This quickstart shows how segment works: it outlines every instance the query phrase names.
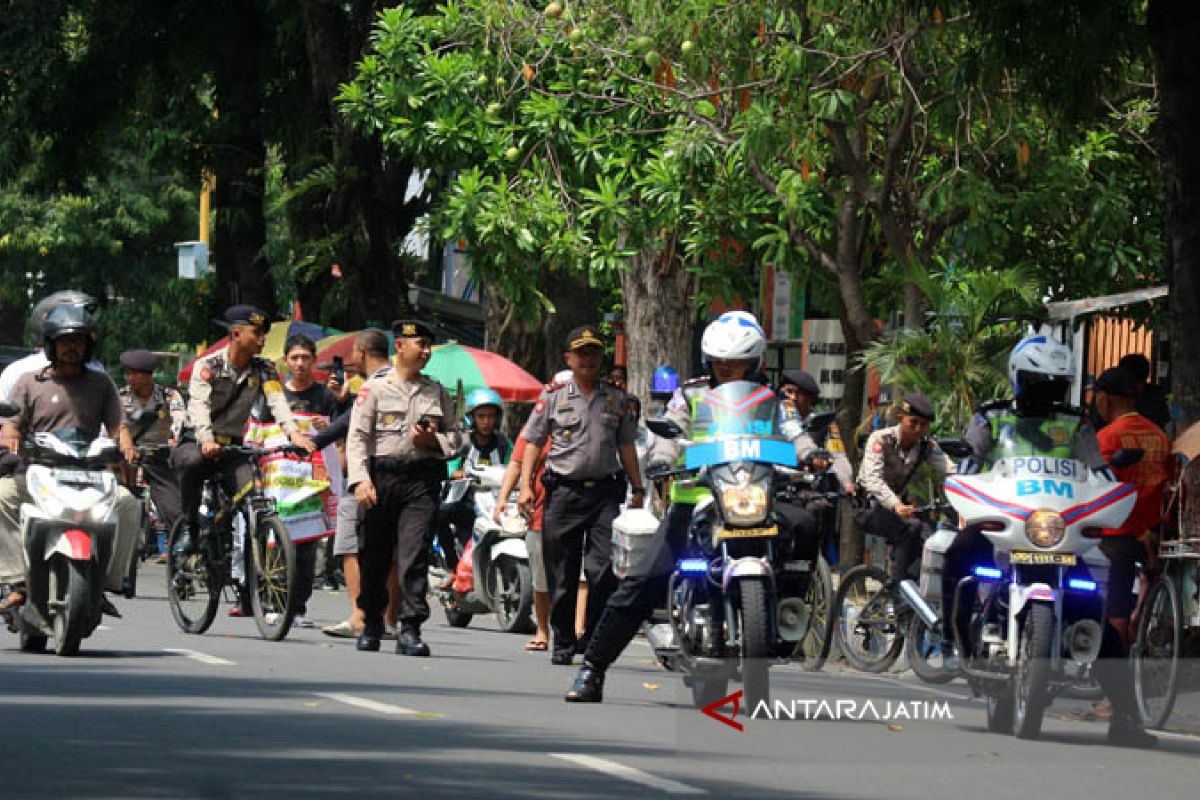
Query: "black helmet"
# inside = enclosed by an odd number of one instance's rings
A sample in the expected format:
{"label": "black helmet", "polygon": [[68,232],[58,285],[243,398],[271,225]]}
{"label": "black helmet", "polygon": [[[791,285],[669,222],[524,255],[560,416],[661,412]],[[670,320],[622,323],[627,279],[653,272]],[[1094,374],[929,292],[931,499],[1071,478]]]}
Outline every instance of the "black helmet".
{"label": "black helmet", "polygon": [[98,321],[99,313],[99,304],[95,298],[85,293],[74,290],[64,290],[50,294],[39,302],[33,309],[30,319],[30,328],[34,344],[43,344],[45,322],[51,311],[60,306],[67,304],[79,306],[85,310],[94,328]]}
{"label": "black helmet", "polygon": [[51,310],[45,319],[43,327],[43,346],[46,357],[54,364],[55,358],[53,343],[59,338],[73,334],[86,334],[88,341],[84,361],[91,361],[95,347],[95,323],[85,306],[73,304],[62,304]]}

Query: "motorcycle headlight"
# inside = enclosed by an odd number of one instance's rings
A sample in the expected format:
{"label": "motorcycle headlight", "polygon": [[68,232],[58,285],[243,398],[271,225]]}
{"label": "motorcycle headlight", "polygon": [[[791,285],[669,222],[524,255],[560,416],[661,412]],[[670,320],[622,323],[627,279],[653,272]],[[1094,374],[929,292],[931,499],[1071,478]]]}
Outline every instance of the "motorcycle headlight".
{"label": "motorcycle headlight", "polygon": [[735,473],[714,476],[716,495],[720,500],[721,509],[726,522],[733,525],[746,526],[757,525],[764,522],[768,513],[768,485],[762,476],[757,476],[746,470],[740,470]]}
{"label": "motorcycle headlight", "polygon": [[1066,532],[1066,525],[1061,515],[1054,511],[1042,509],[1032,513],[1028,519],[1025,528],[1026,536],[1032,544],[1039,547],[1048,548],[1056,546],[1064,540]]}

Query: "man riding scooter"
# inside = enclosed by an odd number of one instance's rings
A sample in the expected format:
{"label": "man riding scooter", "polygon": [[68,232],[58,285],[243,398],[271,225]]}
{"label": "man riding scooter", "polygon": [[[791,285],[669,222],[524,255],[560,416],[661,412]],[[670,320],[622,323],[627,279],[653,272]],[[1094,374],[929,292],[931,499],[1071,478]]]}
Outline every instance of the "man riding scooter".
{"label": "man riding scooter", "polygon": [[[481,466],[503,466],[507,463],[512,450],[511,442],[498,431],[503,418],[502,400],[496,392],[485,387],[470,391],[466,398],[463,423],[469,432],[470,449],[462,458],[453,460],[448,465],[451,481],[467,479],[471,468]],[[454,503],[443,505],[440,511],[443,531],[447,523],[453,525],[457,535],[454,549],[445,551],[449,575],[454,574],[458,559],[471,535],[475,517],[475,505],[472,491],[465,491]],[[453,485],[447,482],[447,488]]]}

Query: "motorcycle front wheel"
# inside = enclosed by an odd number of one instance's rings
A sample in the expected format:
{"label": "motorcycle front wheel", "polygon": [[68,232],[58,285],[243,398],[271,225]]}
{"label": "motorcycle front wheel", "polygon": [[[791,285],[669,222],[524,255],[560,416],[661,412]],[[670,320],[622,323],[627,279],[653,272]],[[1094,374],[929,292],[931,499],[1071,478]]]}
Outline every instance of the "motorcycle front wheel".
{"label": "motorcycle front wheel", "polygon": [[740,627],[743,685],[746,703],[746,713],[750,714],[762,702],[769,702],[769,666],[773,655],[774,641],[770,617],[770,604],[771,593],[765,581],[760,579],[743,579],[739,583],[741,622]]}
{"label": "motorcycle front wheel", "polygon": [[250,543],[250,554],[247,560],[246,581],[256,624],[263,639],[280,642],[287,635],[295,615],[298,600],[296,594],[297,575],[296,547],[282,521],[273,514],[263,514],[257,518],[253,539]]}
{"label": "motorcycle front wheel", "polygon": [[497,562],[492,572],[493,590],[492,594],[496,603],[496,615],[501,630],[511,633],[530,633],[534,631],[532,616],[532,574],[529,566],[509,557],[503,557]]}
{"label": "motorcycle front wheel", "polygon": [[92,572],[90,562],[80,562],[57,556],[51,563],[49,578],[49,595],[53,612],[54,650],[58,656],[73,656],[78,654],[88,620],[90,601],[89,580]]}
{"label": "motorcycle front wheel", "polygon": [[1040,734],[1045,710],[1050,702],[1048,683],[1051,664],[1050,658],[1056,620],[1052,606],[1035,602],[1029,609],[1022,628],[1013,702],[1013,733],[1020,739],[1036,739]]}

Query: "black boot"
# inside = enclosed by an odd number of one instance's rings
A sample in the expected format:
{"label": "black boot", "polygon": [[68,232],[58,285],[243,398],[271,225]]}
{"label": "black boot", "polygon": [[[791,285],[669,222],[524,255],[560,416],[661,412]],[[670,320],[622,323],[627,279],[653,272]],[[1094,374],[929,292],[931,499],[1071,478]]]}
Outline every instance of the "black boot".
{"label": "black boot", "polygon": [[431,651],[428,645],[421,640],[420,629],[416,625],[404,624],[398,634],[396,650],[397,654],[421,657],[428,657]]}
{"label": "black boot", "polygon": [[609,607],[605,608],[591,636],[585,655],[585,663],[602,672],[617,659],[636,634],[642,622],[648,615],[637,609]]}
{"label": "black boot", "polygon": [[1147,749],[1155,748],[1158,743],[1158,738],[1146,732],[1140,720],[1134,716],[1114,713],[1107,732],[1107,743],[1114,746]]}
{"label": "black boot", "polygon": [[603,698],[603,687],[605,672],[595,667],[585,659],[571,687],[564,697],[565,702],[580,703],[601,703]]}
{"label": "black boot", "polygon": [[356,649],[359,651],[370,652],[379,652],[381,645],[381,641],[383,633],[383,626],[381,621],[374,622],[366,622],[362,632],[358,637],[356,643]]}

